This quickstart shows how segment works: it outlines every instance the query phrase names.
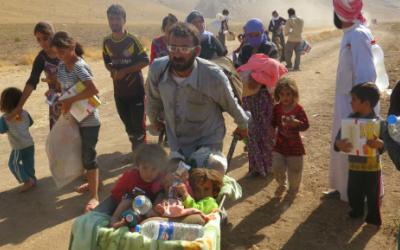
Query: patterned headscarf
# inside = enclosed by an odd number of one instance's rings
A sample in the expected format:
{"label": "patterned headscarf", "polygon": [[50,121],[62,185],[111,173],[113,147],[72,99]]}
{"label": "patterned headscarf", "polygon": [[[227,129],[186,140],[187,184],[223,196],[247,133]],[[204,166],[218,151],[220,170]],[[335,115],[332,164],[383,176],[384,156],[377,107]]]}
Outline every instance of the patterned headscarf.
{"label": "patterned headscarf", "polygon": [[352,22],[358,19],[361,23],[365,23],[366,20],[362,14],[362,10],[363,4],[362,0],[333,0],[333,4],[335,13],[336,13],[340,20],[344,21],[345,22]]}

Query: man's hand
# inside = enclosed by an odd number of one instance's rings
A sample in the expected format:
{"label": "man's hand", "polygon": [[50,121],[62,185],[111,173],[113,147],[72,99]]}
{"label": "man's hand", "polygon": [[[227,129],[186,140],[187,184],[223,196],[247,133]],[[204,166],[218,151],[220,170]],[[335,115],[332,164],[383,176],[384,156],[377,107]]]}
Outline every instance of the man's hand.
{"label": "man's hand", "polygon": [[374,139],[371,139],[367,141],[367,145],[372,148],[375,149],[382,149],[384,147],[384,143],[383,140],[380,139],[375,136],[374,135]]}
{"label": "man's hand", "polygon": [[239,139],[242,140],[246,138],[248,138],[248,130],[247,128],[243,129],[239,128],[236,128],[234,132],[234,134],[236,137],[237,135]]}
{"label": "man's hand", "polygon": [[341,140],[337,140],[335,144],[338,149],[343,152],[348,153],[350,152],[353,146],[347,139],[343,139]]}

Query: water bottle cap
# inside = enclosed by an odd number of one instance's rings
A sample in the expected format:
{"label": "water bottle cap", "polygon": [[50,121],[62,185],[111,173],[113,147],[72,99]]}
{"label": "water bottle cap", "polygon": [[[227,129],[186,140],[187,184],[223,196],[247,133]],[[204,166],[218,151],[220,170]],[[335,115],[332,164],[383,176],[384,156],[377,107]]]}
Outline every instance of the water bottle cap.
{"label": "water bottle cap", "polygon": [[144,205],[145,200],[142,196],[138,196],[136,197],[134,202],[135,202],[136,207],[140,207]]}
{"label": "water bottle cap", "polygon": [[394,115],[390,115],[387,117],[387,121],[389,125],[395,124],[397,121],[397,117]]}
{"label": "water bottle cap", "polygon": [[141,224],[140,226],[139,224],[135,226],[135,232],[141,233],[142,229]]}
{"label": "water bottle cap", "polygon": [[191,169],[191,166],[187,164],[182,161],[180,163],[182,167],[188,171]]}

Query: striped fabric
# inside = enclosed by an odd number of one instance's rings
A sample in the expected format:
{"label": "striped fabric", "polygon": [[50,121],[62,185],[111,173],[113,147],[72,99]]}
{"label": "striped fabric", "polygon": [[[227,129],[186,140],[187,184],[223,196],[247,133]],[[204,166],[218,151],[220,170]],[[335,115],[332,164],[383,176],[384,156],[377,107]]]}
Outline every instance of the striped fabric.
{"label": "striped fabric", "polygon": [[[62,93],[66,92],[70,88],[76,84],[80,81],[83,82],[88,81],[93,79],[93,75],[91,70],[88,64],[81,58],[76,62],[72,71],[69,71],[63,61],[58,66],[58,71],[57,78],[61,85]],[[91,127],[100,125],[99,113],[96,108],[95,111],[85,119],[79,123],[79,127]],[[72,116],[70,113],[66,116]]]}

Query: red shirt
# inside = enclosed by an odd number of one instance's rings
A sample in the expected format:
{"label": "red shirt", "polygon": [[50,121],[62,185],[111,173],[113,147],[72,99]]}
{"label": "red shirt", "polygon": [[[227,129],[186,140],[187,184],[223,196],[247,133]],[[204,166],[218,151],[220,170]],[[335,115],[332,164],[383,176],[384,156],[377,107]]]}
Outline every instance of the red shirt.
{"label": "red shirt", "polygon": [[[309,124],[307,116],[302,107],[298,103],[291,111],[287,112],[283,111],[283,107],[280,103],[275,105],[273,111],[273,115],[272,124],[274,128],[277,128],[276,136],[275,138],[276,142],[274,147],[274,151],[286,156],[297,156],[304,155],[305,151],[300,135],[300,131],[304,131],[309,128]],[[284,116],[291,116],[303,123],[297,127],[290,127],[282,122]]]}
{"label": "red shirt", "polygon": [[152,199],[162,189],[161,182],[160,178],[158,178],[154,181],[150,183],[146,182],[140,177],[139,170],[135,168],[136,169],[129,170],[123,173],[123,174],[118,180],[111,192],[111,196],[115,201],[120,202],[122,198],[126,193],[130,193],[136,186],[146,192],[146,195]]}

